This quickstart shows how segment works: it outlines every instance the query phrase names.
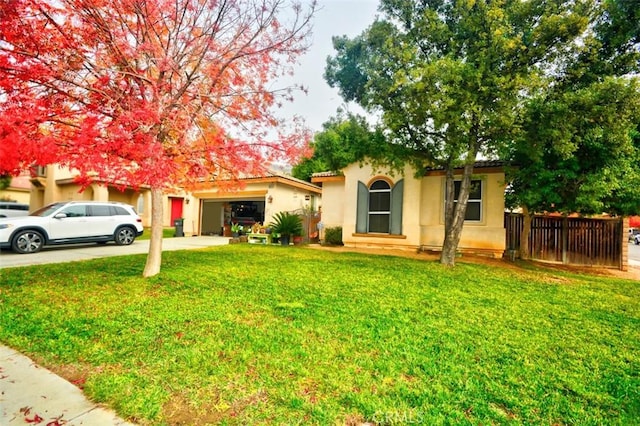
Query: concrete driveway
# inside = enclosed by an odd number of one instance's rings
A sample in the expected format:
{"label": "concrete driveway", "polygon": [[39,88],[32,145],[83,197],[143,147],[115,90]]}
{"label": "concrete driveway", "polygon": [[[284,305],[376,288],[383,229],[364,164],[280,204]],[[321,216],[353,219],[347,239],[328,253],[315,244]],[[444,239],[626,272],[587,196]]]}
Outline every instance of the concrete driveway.
{"label": "concrete driveway", "polygon": [[[128,246],[118,246],[113,243],[103,244],[84,244],[61,246],[52,246],[44,248],[41,252],[33,254],[17,254],[8,250],[0,250],[0,268],[26,266],[40,264],[70,262],[105,257],[147,253],[149,248],[149,240],[136,241]],[[228,244],[230,238],[215,236],[200,236],[196,237],[168,238],[163,240],[163,251],[195,249],[206,247],[224,245]]]}

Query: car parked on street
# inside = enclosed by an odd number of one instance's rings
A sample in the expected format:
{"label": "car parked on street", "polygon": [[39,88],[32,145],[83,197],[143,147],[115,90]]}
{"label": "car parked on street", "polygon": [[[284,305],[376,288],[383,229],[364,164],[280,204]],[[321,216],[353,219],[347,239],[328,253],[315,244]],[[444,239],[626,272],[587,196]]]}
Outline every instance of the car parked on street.
{"label": "car parked on street", "polygon": [[631,228],[629,231],[629,236],[628,241],[631,242],[635,243],[636,245],[640,245],[640,229]]}
{"label": "car parked on street", "polygon": [[29,205],[21,203],[6,201],[0,201],[0,218],[21,216],[25,216],[29,214]]}
{"label": "car parked on street", "polygon": [[128,245],[133,243],[136,237],[142,235],[143,228],[141,219],[133,207],[127,204],[115,202],[68,201],[50,204],[26,216],[0,219],[0,248],[9,248],[18,253],[34,253],[40,251],[44,246],[51,245],[98,242],[103,244],[113,240],[117,245]]}

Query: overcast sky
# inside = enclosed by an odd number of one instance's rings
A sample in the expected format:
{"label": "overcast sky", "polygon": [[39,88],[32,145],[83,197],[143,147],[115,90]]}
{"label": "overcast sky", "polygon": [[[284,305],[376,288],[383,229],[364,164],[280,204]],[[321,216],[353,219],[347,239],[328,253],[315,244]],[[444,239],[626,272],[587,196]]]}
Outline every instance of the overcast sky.
{"label": "overcast sky", "polygon": [[[344,103],[336,90],[329,87],[323,77],[327,57],[335,54],[332,44],[331,37],[337,35],[345,35],[352,37],[358,35],[374,22],[378,0],[318,0],[320,7],[315,16],[313,27],[312,45],[309,51],[299,59],[300,64],[296,68],[292,81],[297,84],[301,84],[308,89],[308,94],[297,93],[295,103],[286,103],[278,114],[284,117],[288,117],[297,114],[305,119],[308,127],[314,131],[322,130],[322,124],[332,116],[336,116],[336,110]],[[350,106],[350,111],[359,112],[358,108]]]}

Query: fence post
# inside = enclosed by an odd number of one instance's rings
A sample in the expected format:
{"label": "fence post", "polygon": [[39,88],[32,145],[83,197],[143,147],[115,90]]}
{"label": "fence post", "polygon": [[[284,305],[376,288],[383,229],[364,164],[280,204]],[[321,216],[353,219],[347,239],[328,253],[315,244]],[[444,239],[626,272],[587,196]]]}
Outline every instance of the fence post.
{"label": "fence post", "polygon": [[568,257],[568,218],[565,214],[562,221],[561,241],[562,247],[561,246],[562,260],[562,264],[569,264]]}

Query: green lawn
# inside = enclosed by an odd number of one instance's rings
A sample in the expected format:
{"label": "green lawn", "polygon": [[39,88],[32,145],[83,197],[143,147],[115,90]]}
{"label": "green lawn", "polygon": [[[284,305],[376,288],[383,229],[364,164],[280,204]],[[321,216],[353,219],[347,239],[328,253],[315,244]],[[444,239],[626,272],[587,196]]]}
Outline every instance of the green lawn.
{"label": "green lawn", "polygon": [[27,354],[84,387],[87,395],[116,409],[121,416],[143,424],[357,424],[366,421],[382,424],[633,424],[640,418],[640,282],[551,272],[530,267],[517,270],[462,263],[450,270],[435,262],[351,253],[334,253],[303,248],[239,244],[198,251],[164,252],[161,275],[142,280],[143,255],[65,264],[0,270],[0,341]]}
{"label": "green lawn", "polygon": [[[175,233],[175,228],[171,227],[169,228],[163,228],[163,238],[173,238]],[[151,235],[151,229],[149,228],[145,228],[142,236],[136,238],[139,240],[149,240]]]}

